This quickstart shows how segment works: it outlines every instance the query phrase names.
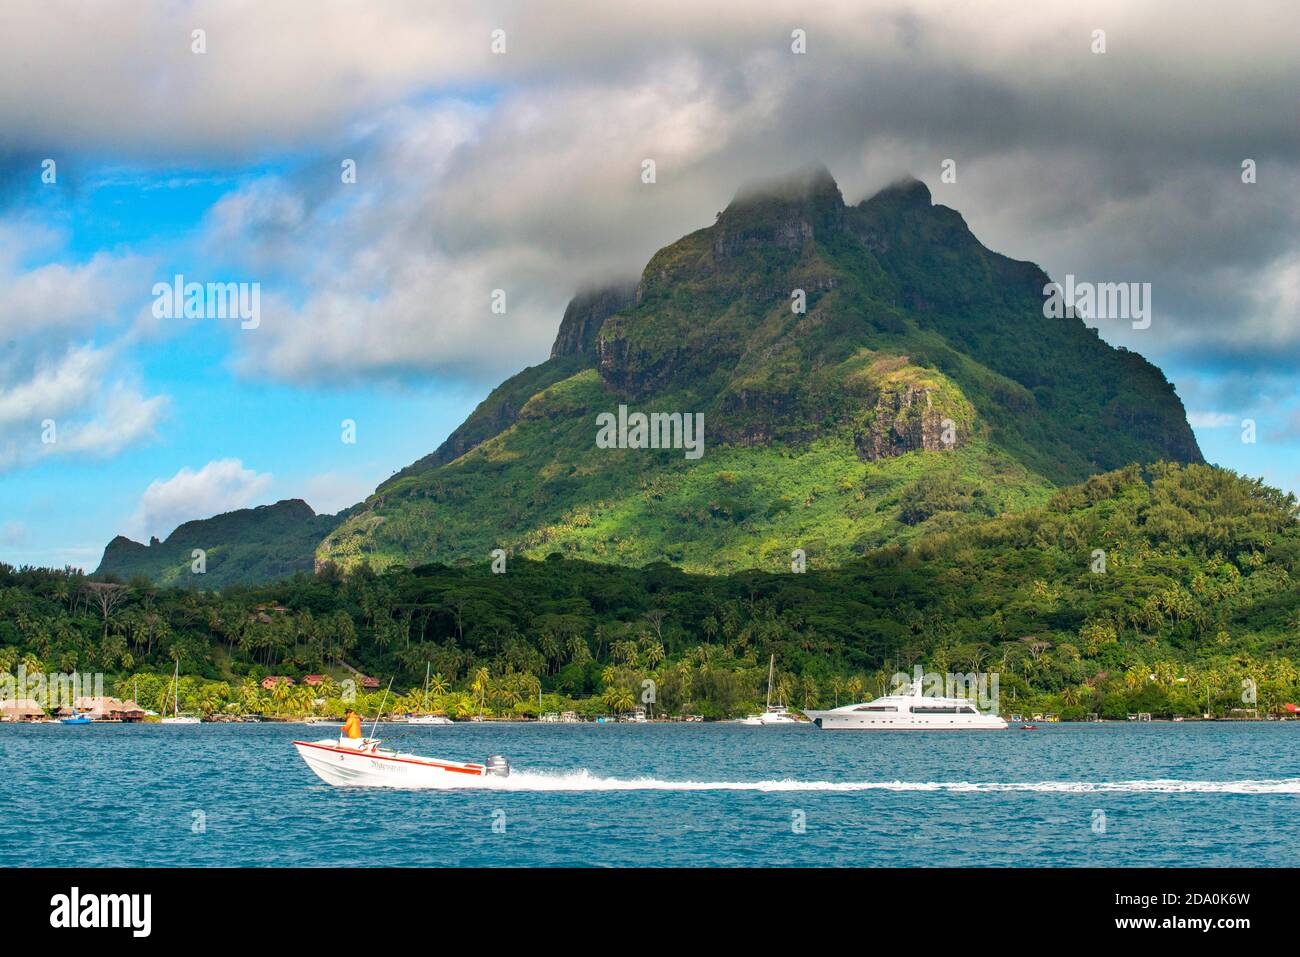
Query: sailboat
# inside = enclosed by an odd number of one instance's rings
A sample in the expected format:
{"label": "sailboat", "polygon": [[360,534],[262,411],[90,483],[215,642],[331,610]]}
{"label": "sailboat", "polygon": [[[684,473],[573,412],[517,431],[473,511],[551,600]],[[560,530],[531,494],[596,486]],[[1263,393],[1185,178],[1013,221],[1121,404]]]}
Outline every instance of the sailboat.
{"label": "sailboat", "polygon": [[176,663],[176,669],[174,679],[174,707],[173,716],[166,716],[161,718],[161,723],[166,724],[199,724],[200,720],[198,717],[179,714],[179,707],[178,693],[179,681],[179,658]]}
{"label": "sailboat", "polygon": [[447,717],[428,714],[428,692],[430,676],[430,663],[426,662],[426,676],[424,686],[423,714],[410,716],[406,720],[406,724],[425,725],[450,725],[454,723]]}
{"label": "sailboat", "polygon": [[798,724],[798,720],[794,715],[790,714],[783,704],[773,705],[771,701],[772,696],[774,673],[774,654],[770,657],[766,708],[764,712],[760,714],[750,715],[741,720],[741,724],[753,725]]}

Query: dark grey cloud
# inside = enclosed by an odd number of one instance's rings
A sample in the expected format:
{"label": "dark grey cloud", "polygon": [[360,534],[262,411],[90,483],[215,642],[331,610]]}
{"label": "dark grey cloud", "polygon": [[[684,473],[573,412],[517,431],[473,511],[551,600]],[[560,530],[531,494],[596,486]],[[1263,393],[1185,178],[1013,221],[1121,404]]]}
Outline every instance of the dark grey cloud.
{"label": "dark grey cloud", "polygon": [[[635,273],[655,249],[710,221],[743,182],[824,161],[853,202],[906,172],[929,182],[936,201],[958,208],[985,244],[1063,277],[1152,283],[1155,317],[1147,331],[1102,323],[1102,335],[1154,358],[1220,370],[1287,370],[1300,350],[1300,248],[1297,12],[1284,0],[1214,10],[1175,2],[956,6],[937,2],[713,3],[391,3],[363,10],[350,3],[287,0],[264,17],[216,0],[181,6],[161,2],[96,14],[56,2],[8,5],[0,38],[0,122],[19,157],[55,149],[131,162],[230,165],[287,152],[305,160],[291,173],[249,184],[209,216],[206,248],[269,280],[271,316],[264,334],[240,340],[247,374],[299,380],[437,373],[490,379],[544,355],[567,295],[596,278]],[[513,305],[504,327],[482,308],[487,292],[508,287]],[[339,190],[336,165],[344,155],[358,160],[361,179],[350,193]],[[642,158],[658,162],[658,183],[647,189],[636,178]],[[208,30],[207,59],[189,53],[189,30]],[[488,34],[506,29],[508,53],[493,57]],[[940,162],[957,161],[957,183],[939,183]],[[791,53],[790,32],[806,30],[808,53]],[[1240,162],[1258,163],[1258,183],[1241,183]],[[1106,30],[1107,53],[1091,52],[1093,29]]]}

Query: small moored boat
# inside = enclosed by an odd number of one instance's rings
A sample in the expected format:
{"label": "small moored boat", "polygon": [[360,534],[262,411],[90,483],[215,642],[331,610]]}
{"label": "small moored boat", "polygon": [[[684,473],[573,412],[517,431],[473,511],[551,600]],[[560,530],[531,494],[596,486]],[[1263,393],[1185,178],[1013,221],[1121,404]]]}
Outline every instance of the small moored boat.
{"label": "small moored boat", "polygon": [[172,716],[163,716],[160,723],[170,725],[196,725],[200,723],[200,719],[196,716],[180,714],[179,709],[179,699],[178,695],[179,681],[179,659],[177,659],[174,683],[174,704]]}
{"label": "small moored boat", "polygon": [[453,724],[452,720],[444,716],[429,713],[428,697],[430,674],[430,665],[426,662],[426,676],[424,686],[424,693],[423,712],[419,714],[411,714],[406,717],[406,723],[414,725],[449,725]]}
{"label": "small moored boat", "polygon": [[766,707],[763,713],[753,714],[739,720],[741,724],[757,726],[762,726],[784,724],[797,724],[801,723],[797,717],[789,712],[785,705],[780,703],[773,705],[771,701],[772,697],[774,673],[774,654],[770,657]]}

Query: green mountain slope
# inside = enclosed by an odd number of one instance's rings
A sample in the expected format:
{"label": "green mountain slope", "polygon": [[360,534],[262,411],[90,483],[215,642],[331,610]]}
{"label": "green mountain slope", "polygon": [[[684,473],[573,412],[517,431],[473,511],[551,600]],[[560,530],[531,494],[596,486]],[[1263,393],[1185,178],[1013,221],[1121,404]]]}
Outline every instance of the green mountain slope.
{"label": "green mountain slope", "polygon": [[[1110,347],[1076,319],[1044,319],[1042,270],[986,250],[954,210],[932,204],[927,188],[909,180],[848,208],[830,174],[821,169],[740,193],[715,222],[655,254],[636,285],[584,294],[569,307],[550,360],[506,380],[436,452],[392,477],[321,543],[316,559],[346,567],[484,559],[493,547],[536,558],[554,552],[613,563],[668,561],[699,572],[788,567],[797,548],[813,563],[838,564],[868,548],[1043,503],[1057,486],[1133,462],[1202,462],[1179,400],[1159,370],[1134,353]],[[696,459],[676,449],[598,448],[598,414],[630,412],[701,414],[705,452]]]}
{"label": "green mountain slope", "polygon": [[[232,584],[270,581],[312,569],[315,546],[347,515],[317,515],[305,501],[290,498],[267,506],[238,510],[180,525],[163,542],[155,538],[147,546],[118,535],[108,545],[95,576],[112,576],[127,580],[140,575],[157,584],[216,589]],[[202,575],[192,572],[193,552],[196,548],[205,551],[206,570]]]}

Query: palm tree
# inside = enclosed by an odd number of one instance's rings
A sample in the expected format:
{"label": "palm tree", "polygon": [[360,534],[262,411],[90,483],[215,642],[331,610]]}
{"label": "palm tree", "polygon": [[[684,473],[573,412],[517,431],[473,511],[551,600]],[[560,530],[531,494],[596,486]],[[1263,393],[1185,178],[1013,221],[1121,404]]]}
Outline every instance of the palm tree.
{"label": "palm tree", "polygon": [[529,700],[540,699],[541,689],[541,681],[537,676],[531,673],[523,673],[519,679],[519,688],[523,696]]}
{"label": "palm tree", "polygon": [[292,687],[286,678],[280,678],[275,683],[272,689],[272,697],[276,704],[277,710],[282,712],[292,700],[294,692]]}
{"label": "palm tree", "polygon": [[579,665],[583,664],[591,658],[591,654],[590,649],[585,639],[580,635],[576,634],[570,637],[567,647],[569,655],[570,662]]}
{"label": "palm tree", "polygon": [[800,684],[803,701],[803,706],[806,711],[813,704],[817,696],[818,692],[817,686],[815,681],[810,675],[804,675],[801,680]]}
{"label": "palm tree", "polygon": [[625,713],[632,710],[635,706],[635,699],[630,689],[622,686],[609,686],[602,695],[602,700],[612,713]]}
{"label": "palm tree", "polygon": [[642,660],[646,666],[652,669],[665,659],[665,652],[662,644],[656,640],[651,640],[644,645],[642,653]]}
{"label": "palm tree", "polygon": [[547,662],[547,673],[552,674],[562,652],[562,647],[556,636],[551,630],[547,629],[540,634],[538,640],[538,647]]}
{"label": "palm tree", "polygon": [[1144,664],[1140,662],[1132,666],[1125,672],[1124,680],[1126,687],[1130,690],[1136,690],[1144,685],[1149,681],[1150,669]]}
{"label": "palm tree", "polygon": [[480,718],[483,714],[490,685],[490,675],[487,667],[479,667],[476,671],[471,686],[471,690],[477,698]]}

